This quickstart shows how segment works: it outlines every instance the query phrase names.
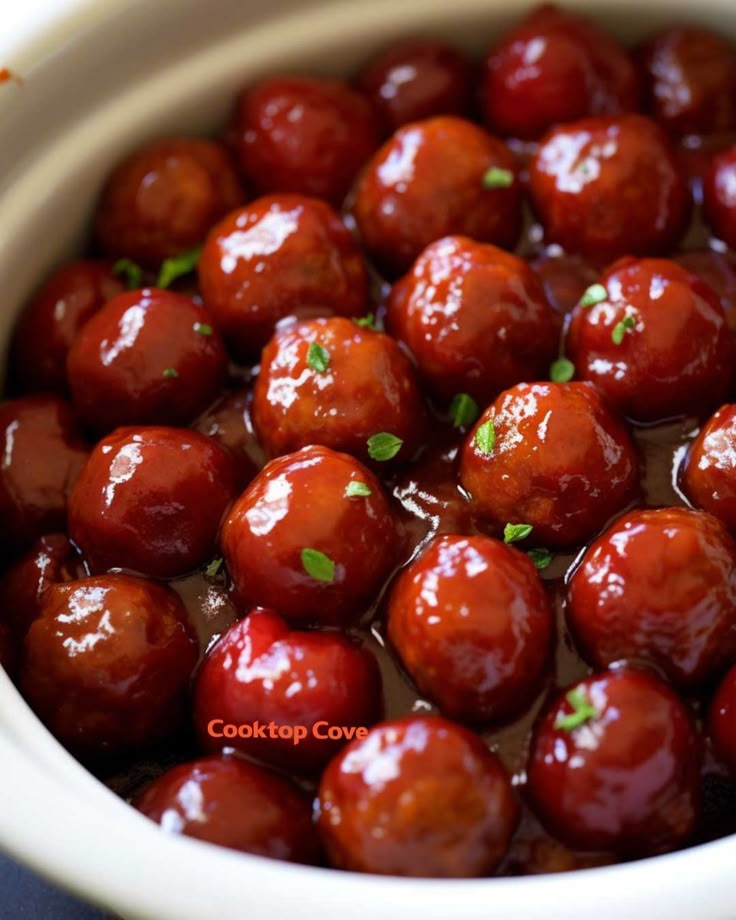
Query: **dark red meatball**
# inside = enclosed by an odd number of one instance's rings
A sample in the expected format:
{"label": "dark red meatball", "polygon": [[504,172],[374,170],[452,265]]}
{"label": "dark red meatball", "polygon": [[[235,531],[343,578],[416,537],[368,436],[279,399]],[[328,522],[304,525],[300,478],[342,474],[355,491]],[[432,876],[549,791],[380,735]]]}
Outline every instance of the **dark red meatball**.
{"label": "dark red meatball", "polygon": [[736,659],[736,544],[716,517],[684,508],[634,510],[620,519],[591,545],[569,582],[567,619],[588,660],[600,667],[625,659],[656,666],[674,683],[685,686],[705,682]]}
{"label": "dark red meatball", "polygon": [[723,240],[732,248],[736,248],[736,144],[714,157],[710,169],[704,178],[703,193],[704,212],[707,221],[717,237]]}
{"label": "dark red meatball", "polygon": [[476,735],[445,719],[428,716],[411,716],[377,725],[366,738],[353,741],[325,770],[319,787],[319,828],[330,863],[339,869],[414,877],[470,877],[490,874],[505,855],[518,820],[518,808],[508,775],[498,760]]}
{"label": "dark red meatball", "polygon": [[444,236],[455,234],[513,249],[519,235],[521,197],[515,158],[504,143],[470,122],[456,117],[444,116],[410,124],[398,130],[368,163],[357,183],[353,211],[360,235],[370,255],[382,270],[392,275],[406,271],[427,245]]}
{"label": "dark red meatball", "polygon": [[199,277],[203,298],[236,355],[242,358],[254,358],[272,335],[277,322],[287,316],[317,312],[360,317],[368,310],[368,283],[366,270],[358,247],[337,213],[322,201],[295,195],[279,195],[262,198],[226,217],[210,234],[199,262]]}
{"label": "dark red meatball", "polygon": [[235,493],[236,471],[232,456],[215,442],[198,432],[162,427],[120,428],[98,443],[78,479],[70,498],[69,533],[82,551],[92,570],[98,572],[113,568],[124,568],[155,577],[166,578],[184,574],[204,564],[214,556],[220,523]]}
{"label": "dark red meatball", "polygon": [[716,516],[732,531],[736,531],[736,405],[730,404],[721,407],[706,423],[689,450],[680,474],[680,486],[692,504]]}
{"label": "dark red meatball", "polygon": [[126,257],[147,268],[156,269],[163,260],[189,250],[202,243],[213,224],[229,211],[241,204],[243,195],[234,165],[225,149],[219,143],[199,138],[174,138],[154,141],[137,150],[119,165],[109,178],[99,203],[95,223],[97,239],[105,253],[114,257]]}
{"label": "dark red meatball", "polygon": [[377,594],[395,562],[397,531],[393,512],[377,478],[355,458],[315,445],[269,462],[233,506],[222,527],[221,546],[236,591],[243,602],[277,609],[282,615],[299,621],[340,622],[356,620]]}
{"label": "dark red meatball", "polygon": [[736,128],[736,47],[725,38],[708,29],[692,27],[677,27],[662,31],[650,39],[639,49],[638,58],[642,70],[646,104],[653,116],[669,130],[678,134],[705,134]]}
{"label": "dark red meatball", "polygon": [[51,275],[24,310],[15,329],[10,352],[13,380],[22,391],[65,391],[67,387],[66,362],[68,351],[81,328],[106,302],[125,290],[124,283],[112,272],[112,263],[92,260],[81,260],[65,264]]}
{"label": "dark red meatball", "polygon": [[235,756],[217,755],[198,759],[169,769],[132,802],[136,808],[167,832],[183,835],[243,852],[301,863],[316,863],[319,846],[308,798],[286,779]]}
{"label": "dark red meatball", "polygon": [[478,243],[464,237],[451,236],[437,241],[426,248],[414,264],[409,274],[394,285],[388,304],[388,320],[391,330],[413,353],[423,380],[434,393],[444,400],[450,400],[456,393],[467,393],[485,406],[503,390],[523,380],[543,379],[559,349],[560,321],[547,301],[541,282],[529,266],[521,259],[489,244]]}
{"label": "dark red meatball", "polygon": [[534,543],[556,548],[574,546],[594,535],[612,516],[623,509],[637,494],[637,462],[634,448],[624,425],[611,413],[594,387],[585,383],[522,383],[502,393],[481,417],[467,439],[461,452],[460,481],[470,496],[473,509],[499,533],[507,522],[532,526]]}
{"label": "dark red meatball", "polygon": [[719,686],[712,700],[709,711],[708,720],[709,733],[717,756],[732,772],[736,773],[736,667],[732,667]]}
{"label": "dark red meatball", "polygon": [[226,393],[197,419],[192,428],[211,438],[231,452],[236,460],[239,486],[245,487],[252,479],[265,462],[263,450],[255,434],[251,418],[252,393],[248,390],[236,390]]}
{"label": "dark red meatball", "polygon": [[668,851],[686,842],[692,831],[699,809],[700,742],[686,707],[664,682],[645,672],[626,668],[592,676],[557,697],[535,729],[527,770],[528,786],[535,809],[549,830],[572,848],[584,850],[610,850],[629,857]]}
{"label": "dark red meatball", "polygon": [[485,536],[446,535],[436,538],[402,573],[390,591],[388,606],[388,635],[403,664],[422,694],[436,702],[444,715],[464,721],[477,722],[497,721],[520,712],[536,693],[551,644],[553,619],[550,604],[533,562],[525,554]]}
{"label": "dark red meatball", "polygon": [[262,444],[272,457],[312,444],[319,444],[354,454],[365,461],[369,459],[369,438],[385,431],[403,442],[395,455],[398,460],[412,459],[427,435],[427,420],[414,368],[393,338],[344,318],[334,317],[292,324],[278,331],[263,351],[260,374],[254,387],[253,421]]}
{"label": "dark red meatball", "polygon": [[647,422],[707,411],[722,402],[729,391],[733,377],[734,343],[717,296],[703,281],[669,260],[629,258],[615,263],[600,279],[600,299],[591,306],[579,305],[573,313],[567,339],[567,351],[576,368],[577,376],[595,384],[613,406],[629,418]]}
{"label": "dark red meatball", "polygon": [[77,336],[69,353],[67,367],[74,405],[82,421],[96,432],[107,432],[123,424],[184,424],[190,421],[218,395],[224,383],[227,370],[227,356],[220,336],[209,313],[191,299],[167,290],[143,289],[119,294],[91,318]]}
{"label": "dark red meatball", "polygon": [[638,77],[634,66],[623,46],[588,19],[546,3],[533,11],[490,49],[486,58],[484,78],[481,90],[485,118],[491,129],[513,137],[532,140],[539,138],[549,127],[590,115],[612,114],[636,109],[639,95]]}
{"label": "dark red meatball", "polygon": [[727,322],[731,332],[736,334],[736,256],[731,252],[722,253],[710,249],[706,250],[693,250],[677,255],[674,259],[689,272],[700,277],[717,295],[725,312]]}
{"label": "dark red meatball", "polygon": [[471,112],[473,96],[474,68],[470,61],[456,49],[440,41],[418,39],[400,42],[391,46],[366,66],[356,81],[361,90],[368,96],[390,130],[394,130],[406,123],[440,115],[466,115]]}
{"label": "dark red meatball", "polygon": [[545,136],[530,167],[530,189],[534,207],[544,227],[546,239],[600,264],[626,254],[644,255],[665,252],[675,245],[687,226],[691,205],[687,179],[669,141],[660,127],[643,115],[627,115],[584,119],[554,129]]}
{"label": "dark red meatball", "polygon": [[243,174],[259,193],[290,192],[324,198],[336,207],[341,204],[358,170],[377,147],[380,137],[379,119],[368,99],[342,81],[292,76],[273,76],[265,79],[241,93],[237,100],[230,135]]}
{"label": "dark red meatball", "polygon": [[0,521],[0,555],[19,555],[41,534],[65,528],[69,492],[88,456],[88,449],[80,437],[72,410],[67,403],[55,397],[39,395],[0,402]]}
{"label": "dark red meatball", "polygon": [[556,255],[543,255],[530,260],[529,263],[541,280],[548,302],[559,313],[564,315],[570,313],[583,296],[585,292],[597,279],[597,272],[578,256]]}
{"label": "dark red meatball", "polygon": [[139,578],[119,574],[96,577],[52,586],[47,593],[40,617],[32,623],[25,640],[20,683],[28,701],[53,734],[73,751],[90,755],[104,754],[149,744],[176,731],[181,722],[190,678],[197,660],[197,645],[186,619],[186,612],[177,595],[167,587]]}
{"label": "dark red meatball", "polygon": [[293,771],[310,773],[321,768],[358,730],[362,735],[382,714],[382,692],[379,668],[372,654],[336,632],[299,632],[290,630],[285,621],[273,611],[259,610],[233,625],[209,652],[199,672],[195,689],[194,718],[201,746],[209,751],[231,746],[254,758]]}

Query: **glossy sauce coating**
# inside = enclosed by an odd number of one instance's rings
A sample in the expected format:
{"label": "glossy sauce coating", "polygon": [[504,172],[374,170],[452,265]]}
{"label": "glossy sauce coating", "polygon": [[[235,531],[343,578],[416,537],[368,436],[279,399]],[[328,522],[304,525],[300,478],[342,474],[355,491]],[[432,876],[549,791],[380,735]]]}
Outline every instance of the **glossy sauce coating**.
{"label": "glossy sauce coating", "polygon": [[692,504],[718,517],[732,532],[736,530],[736,405],[729,404],[721,407],[705,424],[694,441],[680,470],[680,485]]}
{"label": "glossy sauce coating", "polygon": [[736,667],[732,667],[728,672],[718,687],[712,699],[708,715],[708,724],[710,736],[718,757],[725,763],[732,773],[736,773]]}
{"label": "glossy sauce coating", "polygon": [[723,240],[731,247],[736,247],[736,146],[732,146],[715,156],[709,170],[705,176],[703,187],[703,200],[705,217],[716,236]]}

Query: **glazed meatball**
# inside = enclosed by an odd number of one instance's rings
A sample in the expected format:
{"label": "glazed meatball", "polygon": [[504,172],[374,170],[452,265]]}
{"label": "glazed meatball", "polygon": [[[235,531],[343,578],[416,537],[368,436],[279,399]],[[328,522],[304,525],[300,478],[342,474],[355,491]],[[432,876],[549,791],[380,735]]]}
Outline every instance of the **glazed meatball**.
{"label": "glazed meatball", "polygon": [[706,134],[736,128],[736,48],[723,37],[707,29],[690,27],[678,27],[662,31],[648,41],[639,49],[638,58],[642,71],[646,105],[651,114],[670,131],[677,134]]}
{"label": "glazed meatball", "polygon": [[53,734],[72,751],[92,757],[147,745],[175,732],[181,723],[189,680],[197,660],[197,644],[186,621],[186,612],[177,595],[168,588],[140,578],[117,574],[97,577],[52,586],[47,593],[40,617],[33,622],[27,634],[21,666],[21,686],[29,702]]}
{"label": "glazed meatball", "polygon": [[[282,618],[270,610],[257,610],[232,626],[210,651],[200,670],[195,688],[194,718],[201,746],[208,751],[230,746],[269,764],[294,771],[310,773],[320,769],[359,730],[363,735],[382,715],[382,692],[379,668],[372,654],[336,632],[292,632]],[[336,728],[342,733],[334,738]]]}
{"label": "glazed meatball", "polygon": [[342,81],[291,76],[268,77],[241,93],[236,103],[230,136],[242,173],[259,193],[290,192],[323,198],[336,207],[341,204],[358,170],[378,146],[380,138],[379,120],[368,99]]}
{"label": "glazed meatball", "polygon": [[469,877],[489,875],[503,858],[517,824],[518,808],[508,775],[494,754],[490,752],[476,735],[453,723],[437,717],[411,716],[377,725],[366,738],[353,741],[325,770],[319,788],[319,829],[331,865],[345,870],[414,877]]}
{"label": "glazed meatball", "polygon": [[212,440],[196,432],[164,427],[120,428],[98,443],[79,477],[70,498],[69,534],[81,549],[93,572],[101,572],[111,568],[123,568],[158,578],[169,578],[185,574],[207,562],[214,555],[220,523],[235,493],[236,471],[232,456]]}
{"label": "glazed meatball", "polygon": [[0,521],[0,555],[17,555],[27,549],[35,539],[48,532],[65,529],[68,496],[87,458],[88,448],[81,439],[73,412],[67,403],[53,396],[37,395],[0,402]]}
{"label": "glazed meatball", "polygon": [[390,130],[394,130],[407,123],[440,115],[468,115],[472,106],[474,71],[472,63],[455,49],[442,42],[422,39],[397,43],[376,57],[360,74],[357,81],[359,88],[368,96]]}
{"label": "glazed meatball", "polygon": [[67,388],[66,360],[69,349],[82,327],[106,302],[124,291],[124,284],[113,272],[112,263],[93,260],[79,260],[64,265],[55,271],[39,290],[23,312],[15,329],[10,352],[12,366],[11,375],[18,388],[24,392],[58,391],[65,392]]}
{"label": "glazed meatball", "polygon": [[279,195],[262,198],[231,214],[216,226],[208,238],[199,263],[199,279],[204,300],[236,355],[243,360],[257,358],[259,351],[271,336],[278,321],[290,315],[314,313],[360,316],[367,312],[368,284],[366,270],[358,247],[337,213],[322,201],[297,195]]}
{"label": "glazed meatball", "polygon": [[576,368],[578,377],[591,381],[622,414],[637,421],[649,422],[707,411],[724,400],[733,379],[734,343],[717,296],[702,280],[669,260],[629,258],[618,261],[601,278],[595,289],[598,295],[591,306],[580,304],[573,313],[567,340],[567,351]]}
{"label": "glazed meatball", "polygon": [[703,192],[703,201],[705,217],[716,236],[725,241],[731,248],[736,248],[736,144],[714,157],[710,168],[704,179]]}
{"label": "glazed meatball", "polygon": [[668,851],[685,842],[693,830],[699,807],[700,742],[686,707],[664,682],[645,672],[625,668],[589,677],[559,696],[548,709],[534,731],[527,772],[529,790],[534,807],[551,833],[576,850],[610,850],[625,856],[639,856]]}
{"label": "glazed meatball", "polygon": [[513,249],[520,231],[520,191],[515,159],[504,143],[470,122],[456,117],[444,116],[409,124],[397,131],[368,163],[357,182],[353,212],[363,244],[380,269],[392,276],[406,271],[427,245],[444,236],[455,234]]}
{"label": "glazed meatball", "polygon": [[218,395],[224,384],[227,368],[227,358],[223,343],[209,313],[191,299],[167,290],[143,289],[120,294],[108,303],[88,322],[75,339],[68,357],[69,382],[75,407],[82,421],[93,430],[104,433],[122,425],[143,424],[184,424],[190,421]]}
{"label": "glazed meatball", "polygon": [[691,203],[687,180],[670,143],[660,127],[643,116],[631,114],[584,119],[553,129],[543,139],[530,167],[530,189],[533,205],[544,227],[546,240],[560,244],[567,251],[580,254],[599,265],[626,254],[647,255],[665,252],[676,244],[686,227],[690,215]]}
{"label": "glazed meatball", "polygon": [[318,851],[318,841],[312,821],[311,804],[306,796],[286,779],[235,756],[217,755],[198,759],[169,769],[132,802],[136,808],[167,832],[180,834],[243,852],[301,863],[315,863]]}
{"label": "glazed meatball", "polygon": [[708,725],[710,735],[716,755],[732,772],[736,774],[736,667],[732,667],[728,672],[716,691],[711,703],[708,716]]}
{"label": "glazed meatball", "polygon": [[637,109],[639,91],[636,70],[624,48],[587,18],[546,4],[532,12],[490,49],[486,58],[481,99],[485,118],[491,129],[502,134],[529,140],[538,139],[549,127],[592,115],[612,114]]}
{"label": "glazed meatball", "polygon": [[311,444],[319,444],[351,453],[365,461],[370,461],[376,434],[389,434],[401,442],[391,459],[409,460],[416,454],[427,434],[427,420],[414,368],[395,341],[387,335],[358,325],[344,317],[317,319],[287,326],[278,331],[263,351],[260,372],[254,388],[253,419],[260,441],[271,456],[277,456]]}
{"label": "glazed meatball", "polygon": [[736,333],[736,256],[729,252],[723,253],[708,249],[709,250],[693,250],[679,254],[674,259],[691,273],[700,277],[717,295],[724,310],[729,328],[732,333]]}
{"label": "glazed meatball", "polygon": [[533,562],[520,551],[485,536],[439,536],[404,570],[390,592],[388,607],[388,635],[402,662],[422,694],[436,702],[443,714],[462,721],[479,722],[495,721],[516,714],[528,704],[540,685],[540,679],[549,651],[553,622],[550,604]]}
{"label": "glazed meatball", "polygon": [[708,420],[689,450],[681,471],[680,484],[688,499],[696,506],[716,516],[732,531],[736,531],[736,405],[729,404],[723,406]]}
{"label": "glazed meatball", "polygon": [[567,607],[568,623],[590,662],[599,667],[624,659],[639,661],[657,667],[673,683],[684,686],[699,684],[715,676],[736,657],[736,544],[718,520],[706,513],[680,508],[638,510],[625,515],[590,546],[570,580]]}
{"label": "glazed meatball", "polygon": [[558,350],[560,322],[550,307],[539,279],[523,260],[491,245],[476,242],[464,237],[447,237],[428,246],[414,264],[409,274],[394,286],[388,304],[388,320],[391,330],[414,354],[422,378],[431,390],[445,402],[458,393],[468,393],[484,407],[503,390],[523,380],[543,379]]}
{"label": "glazed meatball", "polygon": [[275,608],[286,617],[299,621],[342,622],[356,620],[376,595],[396,561],[397,529],[393,512],[377,478],[357,460],[324,447],[312,446],[270,462],[236,501],[222,527],[221,546],[237,595],[243,603]]}
{"label": "glazed meatball", "polygon": [[202,243],[211,227],[225,214],[241,204],[243,195],[234,165],[223,147],[215,142],[197,138],[174,138],[155,141],[137,150],[119,165],[110,177],[102,194],[95,221],[97,239],[104,252],[113,257],[126,257],[149,269],[156,269],[163,260],[189,250]]}
{"label": "glazed meatball", "polygon": [[588,539],[637,495],[637,459],[625,427],[609,410],[594,387],[584,383],[523,383],[503,393],[483,414],[466,440],[461,452],[460,479],[477,514],[499,533],[506,523],[524,524],[533,528],[534,540],[553,548],[569,547]]}
{"label": "glazed meatball", "polygon": [[226,393],[198,418],[192,427],[211,438],[231,452],[236,459],[239,485],[243,488],[250,482],[265,462],[263,450],[255,434],[251,416],[252,394],[249,390],[236,390]]}

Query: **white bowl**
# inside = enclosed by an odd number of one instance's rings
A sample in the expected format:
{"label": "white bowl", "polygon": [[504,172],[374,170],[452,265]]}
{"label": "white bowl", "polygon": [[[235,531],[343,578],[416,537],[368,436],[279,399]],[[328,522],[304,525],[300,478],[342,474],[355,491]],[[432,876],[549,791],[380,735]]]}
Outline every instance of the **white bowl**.
{"label": "white bowl", "polygon": [[[170,132],[206,132],[221,124],[235,89],[257,74],[286,69],[344,74],[391,37],[420,33],[442,35],[480,51],[497,29],[519,15],[527,4],[509,0],[128,0],[29,0],[4,10],[0,38],[0,65],[14,68],[25,82],[0,84],[0,278],[2,282],[1,338],[6,341],[15,314],[42,275],[81,246],[100,182],[117,157],[143,139]],[[535,878],[443,881],[382,878],[288,865],[168,836],[113,795],[72,759],[39,723],[0,670],[0,843],[8,852],[58,883],[130,918],[192,920],[288,917],[292,920],[319,916],[323,920],[408,920],[511,920],[646,918],[650,920],[733,920],[736,914],[736,836],[671,855],[620,866]],[[625,38],[635,38],[653,27],[687,17],[689,1],[588,0],[565,5],[595,13]],[[734,0],[701,0],[691,18],[736,35]]]}

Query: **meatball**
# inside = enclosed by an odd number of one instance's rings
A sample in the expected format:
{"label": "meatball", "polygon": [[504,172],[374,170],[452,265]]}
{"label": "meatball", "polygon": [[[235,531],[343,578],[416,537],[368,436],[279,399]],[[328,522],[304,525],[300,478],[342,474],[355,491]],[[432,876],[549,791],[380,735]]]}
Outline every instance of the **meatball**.
{"label": "meatball", "polygon": [[699,684],[717,675],[725,666],[736,659],[736,544],[719,521],[706,513],[680,508],[636,510],[622,517],[590,546],[569,582],[567,614],[569,624],[590,662],[600,667],[626,658],[658,667],[672,683],[685,686]]}
{"label": "meatball", "polygon": [[533,528],[534,540],[554,548],[575,546],[593,536],[612,516],[623,509],[637,494],[637,462],[634,448],[625,428],[609,410],[594,387],[587,383],[523,383],[506,391],[484,412],[466,440],[461,453],[460,482],[470,495],[474,510],[498,532],[508,523],[522,523]]}
{"label": "meatball", "polygon": [[446,237],[428,246],[414,264],[409,274],[394,286],[388,304],[388,320],[391,330],[413,353],[422,377],[430,389],[445,402],[458,393],[468,393],[484,407],[503,390],[523,380],[543,379],[558,350],[560,322],[548,303],[540,279],[523,260],[491,245],[476,242],[464,237]]}
{"label": "meatball", "polygon": [[243,603],[275,608],[286,617],[299,621],[340,622],[355,620],[374,599],[394,564],[398,539],[396,521],[383,489],[374,475],[355,459],[324,447],[312,446],[270,462],[236,501],[222,527],[221,546],[237,595]]}
{"label": "meatball", "polygon": [[725,241],[729,247],[736,248],[736,145],[733,145],[714,157],[703,183],[703,201],[705,218],[716,236]]}
{"label": "meatball", "polygon": [[388,603],[388,635],[403,664],[422,694],[436,702],[444,715],[463,721],[478,722],[495,721],[516,714],[528,704],[538,689],[550,646],[553,622],[550,603],[533,562],[525,554],[485,536],[438,536],[401,574],[391,590]]}
{"label": "meatball", "polygon": [[70,499],[69,534],[81,549],[94,573],[113,568],[126,568],[152,577],[169,578],[185,574],[207,562],[214,555],[220,522],[234,496],[236,473],[232,456],[212,440],[196,432],[164,427],[120,428],[98,443],[77,481]]}
{"label": "meatball", "polygon": [[227,356],[221,339],[208,312],[189,298],[166,290],[142,289],[121,294],[109,302],[90,319],[75,339],[68,356],[69,382],[75,407],[82,421],[96,432],[106,432],[123,425],[142,424],[186,424],[207,407],[224,386],[227,369]]}
{"label": "meatball", "polygon": [[544,227],[546,240],[557,243],[570,252],[578,253],[599,265],[626,254],[639,255],[659,254],[674,247],[687,226],[691,209],[691,202],[687,179],[668,139],[660,127],[642,115],[630,114],[621,116],[601,116],[581,120],[555,128],[544,137],[530,167],[530,189],[533,205]]}
{"label": "meatball", "polygon": [[693,829],[699,808],[700,741],[686,707],[666,684],[651,674],[627,668],[591,676],[555,699],[535,728],[527,769],[528,787],[535,810],[551,833],[576,850],[610,850],[625,856],[638,856],[667,851],[686,842]]}
{"label": "meatball", "polygon": [[337,213],[322,201],[295,195],[279,195],[262,198],[231,214],[215,227],[209,236],[199,263],[199,279],[204,300],[237,357],[243,360],[254,359],[271,336],[278,321],[288,316],[318,312],[359,317],[367,311],[368,297],[367,274],[359,248]]}
{"label": "meatball", "polygon": [[487,55],[481,92],[481,101],[485,118],[491,129],[502,134],[529,140],[536,140],[551,126],[592,115],[613,114],[636,109],[639,95],[638,77],[634,66],[626,51],[620,44],[585,17],[546,4],[536,9],[492,46]]}
{"label": "meatball", "polygon": [[260,372],[254,388],[253,421],[260,440],[272,457],[312,444],[320,444],[351,453],[365,461],[371,460],[373,438],[380,433],[390,434],[401,442],[393,455],[398,460],[412,459],[427,435],[427,419],[414,368],[393,338],[340,317],[314,319],[287,326],[278,331],[263,351]]}
{"label": "meatball", "polygon": [[263,450],[255,434],[251,416],[252,392],[244,389],[227,392],[197,419],[193,426],[196,430],[211,438],[231,452],[236,459],[238,475],[238,484],[243,488],[252,480],[265,461]]}
{"label": "meatball", "polygon": [[173,733],[181,723],[190,677],[197,660],[197,644],[187,623],[185,610],[176,593],[161,585],[128,575],[111,574],[52,586],[47,593],[40,617],[32,623],[26,637],[20,675],[20,684],[28,701],[53,734],[72,751],[89,756],[108,754],[147,745]]}
{"label": "meatball", "polygon": [[710,735],[716,755],[729,769],[732,773],[736,773],[736,667],[732,667],[728,672],[718,688],[712,700],[708,715],[708,725]]}
{"label": "meatball", "polygon": [[299,632],[290,630],[285,621],[271,610],[257,610],[232,626],[210,651],[199,672],[195,688],[194,717],[201,746],[208,751],[230,746],[271,765],[307,774],[320,769],[359,730],[363,735],[382,715],[381,676],[373,654],[336,632]]}
{"label": "meatball", "polygon": [[243,174],[259,193],[290,192],[323,198],[336,207],[341,204],[358,170],[378,146],[380,131],[377,114],[366,97],[341,81],[293,76],[274,76],[262,80],[238,96],[229,136]]}
{"label": "meatball", "polygon": [[211,227],[225,214],[242,203],[243,195],[234,165],[225,149],[217,142],[196,138],[173,138],[154,141],[134,152],[117,167],[108,180],[99,202],[95,223],[97,239],[104,252],[112,257],[126,257],[149,269],[156,269],[163,260],[189,250],[202,243]]}
{"label": "meatball", "polygon": [[81,439],[73,412],[67,403],[53,396],[37,395],[0,402],[0,494],[0,556],[21,554],[42,534],[65,528],[69,493],[87,458],[88,448]]}
{"label": "meatball", "polygon": [[736,531],[736,405],[730,404],[721,407],[707,422],[690,448],[680,473],[680,485],[689,500],[696,506],[716,516],[732,531]]}
{"label": "meatball", "polygon": [[664,30],[650,39],[639,49],[637,57],[642,71],[646,105],[653,116],[670,131],[677,134],[707,134],[736,128],[736,47],[725,38],[707,29],[692,27],[677,27]]}
{"label": "meatball", "polygon": [[391,46],[367,65],[358,77],[357,85],[368,96],[390,130],[394,130],[409,122],[441,115],[469,115],[473,97],[474,68],[470,61],[454,48],[440,41],[419,39],[400,42]]}
{"label": "meatball", "polygon": [[599,296],[591,307],[582,302],[573,313],[567,337],[567,352],[575,365],[578,377],[593,382],[612,405],[629,418],[648,422],[707,411],[724,400],[733,379],[734,343],[717,296],[703,281],[669,260],[627,258],[615,263],[601,278],[595,289]]}
{"label": "meatball", "polygon": [[354,740],[325,770],[319,788],[319,828],[329,861],[336,867],[345,870],[414,877],[470,877],[490,874],[505,855],[518,820],[518,808],[508,775],[494,754],[490,752],[476,735],[445,719],[428,716],[412,716],[379,724],[363,739]]}
{"label": "meatball", "polygon": [[413,123],[399,129],[370,160],[357,182],[353,212],[361,238],[370,256],[382,270],[391,276],[406,271],[427,245],[444,236],[455,234],[513,249],[520,233],[521,195],[515,159],[504,143],[470,122],[456,117],[444,116]]}
{"label": "meatball", "polygon": [[67,391],[66,363],[68,351],[81,328],[106,302],[124,291],[124,284],[113,272],[112,263],[93,260],[81,260],[68,263],[57,269],[38,291],[22,313],[14,332],[10,351],[12,380],[22,392]]}
{"label": "meatball", "polygon": [[167,832],[180,834],[243,852],[301,863],[313,863],[317,861],[318,839],[313,825],[310,800],[288,780],[235,756],[217,755],[198,759],[169,769],[132,802],[136,808]]}

